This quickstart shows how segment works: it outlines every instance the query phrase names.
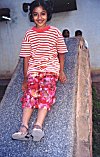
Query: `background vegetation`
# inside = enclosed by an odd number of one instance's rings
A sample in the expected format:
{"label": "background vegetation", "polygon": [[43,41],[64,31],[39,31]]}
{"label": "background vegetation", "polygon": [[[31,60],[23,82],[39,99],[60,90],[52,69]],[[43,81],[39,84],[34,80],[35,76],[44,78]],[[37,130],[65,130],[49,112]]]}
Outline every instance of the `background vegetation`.
{"label": "background vegetation", "polygon": [[100,97],[98,97],[98,92],[95,86],[92,87],[93,91],[92,89],[93,93],[92,91],[93,101],[93,157],[100,157]]}

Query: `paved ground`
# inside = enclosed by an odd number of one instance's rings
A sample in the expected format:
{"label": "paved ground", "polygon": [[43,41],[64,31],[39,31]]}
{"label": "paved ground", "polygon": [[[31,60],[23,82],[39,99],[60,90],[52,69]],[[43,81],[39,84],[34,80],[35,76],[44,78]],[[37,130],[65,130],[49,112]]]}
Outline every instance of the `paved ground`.
{"label": "paved ground", "polygon": [[0,102],[2,99],[8,84],[10,81],[10,79],[0,79]]}
{"label": "paved ground", "polygon": [[[21,89],[21,85],[23,77],[22,68],[22,60],[20,63],[13,77],[8,86],[4,97],[0,105],[0,157],[73,157],[74,132],[74,127],[73,123],[75,116],[75,102],[74,98],[75,92],[76,74],[77,52],[77,43],[76,39],[70,39],[69,43],[68,44],[69,51],[66,56],[65,70],[68,77],[68,81],[67,83],[63,85],[58,82],[57,87],[57,101],[48,114],[45,121],[44,127],[45,137],[39,142],[33,142],[31,138],[31,140],[27,142],[15,141],[11,139],[11,135],[17,130],[19,129],[21,116],[22,112],[21,106],[20,99],[22,95]],[[35,120],[37,111],[36,110],[30,121],[30,132],[32,128],[32,124]]]}

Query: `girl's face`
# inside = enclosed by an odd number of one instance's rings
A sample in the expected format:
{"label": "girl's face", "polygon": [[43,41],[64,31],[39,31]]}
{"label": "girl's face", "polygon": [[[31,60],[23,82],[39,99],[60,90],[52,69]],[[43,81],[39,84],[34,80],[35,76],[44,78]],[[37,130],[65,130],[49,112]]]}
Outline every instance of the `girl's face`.
{"label": "girl's face", "polygon": [[34,22],[36,25],[36,27],[40,28],[44,28],[46,26],[47,18],[47,14],[46,10],[44,10],[42,6],[38,6],[40,7],[36,7],[33,11],[33,18]]}

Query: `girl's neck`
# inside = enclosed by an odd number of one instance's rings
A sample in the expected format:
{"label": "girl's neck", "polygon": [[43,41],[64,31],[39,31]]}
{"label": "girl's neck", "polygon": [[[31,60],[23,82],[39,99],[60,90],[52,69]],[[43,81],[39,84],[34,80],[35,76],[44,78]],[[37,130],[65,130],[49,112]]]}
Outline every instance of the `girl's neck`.
{"label": "girl's neck", "polygon": [[49,29],[50,27],[51,26],[47,25],[44,27],[38,27],[34,26],[33,29],[34,30],[38,32],[43,32]]}
{"label": "girl's neck", "polygon": [[48,26],[47,25],[46,23],[45,25],[40,27],[36,25],[35,27],[38,29],[43,29]]}

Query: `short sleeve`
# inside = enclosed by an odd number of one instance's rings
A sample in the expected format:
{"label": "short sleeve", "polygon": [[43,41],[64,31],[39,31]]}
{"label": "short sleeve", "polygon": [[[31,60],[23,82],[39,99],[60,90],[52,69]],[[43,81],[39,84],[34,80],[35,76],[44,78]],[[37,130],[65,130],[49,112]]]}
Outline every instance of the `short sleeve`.
{"label": "short sleeve", "polygon": [[68,52],[67,47],[67,45],[66,45],[63,37],[61,32],[58,30],[58,36],[57,45],[57,49],[58,53],[64,53]]}
{"label": "short sleeve", "polygon": [[22,42],[20,53],[20,55],[18,56],[22,57],[26,57],[30,56],[31,52],[31,47],[28,35],[26,34],[28,33],[26,33]]}
{"label": "short sleeve", "polygon": [[88,48],[88,43],[85,39],[85,47]]}

